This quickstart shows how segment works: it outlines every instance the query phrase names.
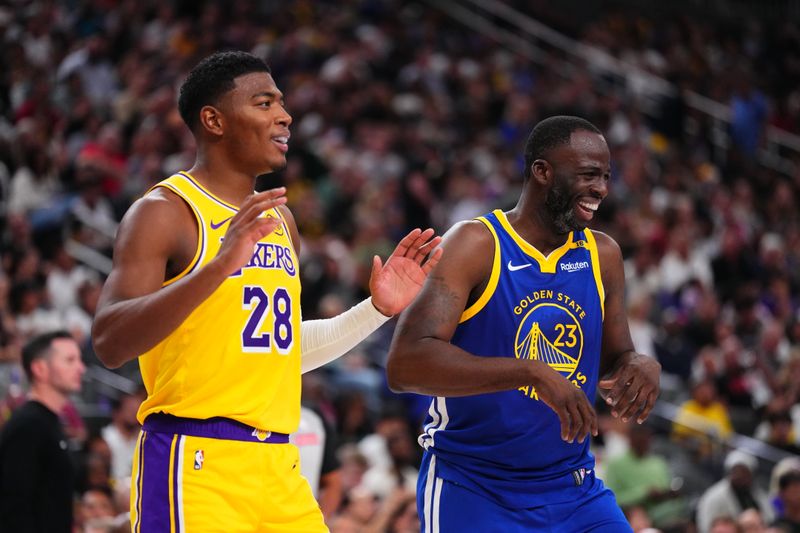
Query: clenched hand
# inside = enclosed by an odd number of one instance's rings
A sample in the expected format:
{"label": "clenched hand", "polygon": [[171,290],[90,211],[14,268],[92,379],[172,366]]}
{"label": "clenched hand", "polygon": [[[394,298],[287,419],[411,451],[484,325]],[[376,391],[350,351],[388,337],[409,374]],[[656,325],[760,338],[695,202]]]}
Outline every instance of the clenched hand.
{"label": "clenched hand", "polygon": [[601,395],[612,408],[611,414],[626,423],[631,416],[637,416],[637,423],[641,424],[645,421],[654,405],[659,393],[659,378],[661,366],[654,358],[639,354],[634,354],[612,370],[608,376],[601,379],[598,385]]}
{"label": "clenched hand", "polygon": [[534,385],[539,399],[549,406],[558,415],[561,425],[561,439],[571,443],[577,440],[582,443],[589,434],[596,436],[598,432],[598,425],[595,411],[584,391],[570,382],[563,376],[549,367],[544,363],[537,361],[542,367],[537,373],[537,379]]}

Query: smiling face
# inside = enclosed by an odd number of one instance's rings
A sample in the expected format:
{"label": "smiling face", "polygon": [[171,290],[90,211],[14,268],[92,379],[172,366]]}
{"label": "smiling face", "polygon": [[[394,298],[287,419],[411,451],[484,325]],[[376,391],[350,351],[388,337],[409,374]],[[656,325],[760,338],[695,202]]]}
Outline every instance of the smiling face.
{"label": "smiling face", "polygon": [[284,168],[286,164],[286,156],[290,134],[289,129],[292,119],[284,106],[283,95],[278,89],[271,75],[265,72],[254,72],[237,77],[234,81],[235,87],[220,98],[218,107],[221,130],[220,142],[224,142],[230,161],[234,161],[244,171],[255,176]]}
{"label": "smiling face", "polygon": [[605,140],[602,135],[584,130],[577,130],[571,134],[570,143],[552,148],[547,155],[547,162],[551,166],[552,181],[545,197],[545,206],[549,214],[556,232],[561,234],[584,229],[588,226],[600,204],[607,194],[608,190],[607,183],[610,176],[610,153]]}

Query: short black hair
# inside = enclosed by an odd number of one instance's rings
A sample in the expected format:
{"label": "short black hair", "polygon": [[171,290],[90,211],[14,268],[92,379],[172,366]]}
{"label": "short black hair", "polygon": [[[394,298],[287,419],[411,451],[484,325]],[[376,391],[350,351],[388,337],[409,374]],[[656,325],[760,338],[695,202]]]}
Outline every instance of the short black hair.
{"label": "short black hair", "polygon": [[207,105],[215,105],[220,97],[235,87],[235,79],[240,76],[255,72],[271,73],[269,66],[261,59],[250,53],[239,51],[228,51],[215,53],[200,61],[190,72],[180,87],[178,102],[178,107],[181,117],[193,133],[198,123],[200,109]]}
{"label": "short black hair", "polygon": [[766,420],[771,424],[782,422],[786,422],[791,424],[793,421],[789,412],[782,410],[781,411],[771,412],[766,415]]}
{"label": "short black hair", "polygon": [[67,330],[58,330],[35,336],[26,343],[22,350],[22,360],[23,368],[30,384],[33,381],[31,367],[33,362],[39,359],[43,359],[49,357],[53,341],[60,338],[73,339],[72,335]]}
{"label": "short black hair", "polygon": [[542,120],[532,130],[527,140],[524,153],[525,159],[524,176],[526,180],[531,176],[531,166],[536,159],[545,159],[545,154],[552,148],[569,143],[573,132],[583,130],[603,135],[599,129],[587,120],[574,116],[559,115]]}
{"label": "short black hair", "polygon": [[786,472],[779,477],[778,486],[779,484],[779,490],[783,490],[787,488],[791,485],[796,483],[800,483],[800,471],[793,469]]}

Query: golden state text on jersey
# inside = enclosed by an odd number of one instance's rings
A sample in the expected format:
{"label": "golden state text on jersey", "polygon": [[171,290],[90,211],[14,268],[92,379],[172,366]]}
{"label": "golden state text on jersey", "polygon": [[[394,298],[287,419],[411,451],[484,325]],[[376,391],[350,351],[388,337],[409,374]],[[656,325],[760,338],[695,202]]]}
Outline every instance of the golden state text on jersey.
{"label": "golden state text on jersey", "polygon": [[[285,222],[255,245],[251,259],[238,271],[230,275],[210,297],[197,307],[177,329],[150,351],[139,357],[141,371],[148,394],[139,411],[140,422],[149,414],[160,412],[188,418],[226,417],[265,431],[292,433],[299,424],[300,377],[300,285],[296,253]],[[172,191],[186,202],[197,220],[198,246],[192,263],[177,276],[164,282],[165,286],[175,282],[207,264],[218,253],[231,219],[238,212],[238,208],[218,198],[187,173],[179,173],[155,185]],[[271,209],[262,216],[282,218],[278,209]]]}
{"label": "golden state text on jersey", "polygon": [[[595,239],[590,230],[571,232],[563,245],[546,256],[517,234],[502,211],[498,210],[479,218],[493,235],[495,245],[492,271],[485,292],[463,314],[451,342],[478,356],[503,357],[542,361],[586,393],[591,402],[595,397],[601,352],[604,294]],[[571,472],[592,469],[595,461],[589,452],[589,441],[569,443],[561,439],[560,421],[554,411],[540,400],[533,385],[514,390],[456,398],[433,398],[420,444],[436,455],[439,472],[446,479],[493,494],[504,505],[541,506],[541,484],[554,479],[571,479]]]}

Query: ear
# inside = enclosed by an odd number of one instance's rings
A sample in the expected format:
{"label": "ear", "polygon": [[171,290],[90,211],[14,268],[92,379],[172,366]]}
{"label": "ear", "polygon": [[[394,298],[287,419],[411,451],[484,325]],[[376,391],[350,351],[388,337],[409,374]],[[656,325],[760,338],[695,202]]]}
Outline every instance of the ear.
{"label": "ear", "polygon": [[31,362],[31,375],[34,380],[39,382],[46,381],[49,371],[46,359],[44,358],[38,358]]}
{"label": "ear", "polygon": [[223,125],[224,123],[222,114],[220,110],[214,106],[206,105],[200,111],[200,124],[202,129],[215,136],[221,136],[223,133]]}
{"label": "ear", "polygon": [[548,185],[552,179],[553,171],[552,167],[548,161],[543,159],[535,159],[531,165],[531,179],[542,185]]}

